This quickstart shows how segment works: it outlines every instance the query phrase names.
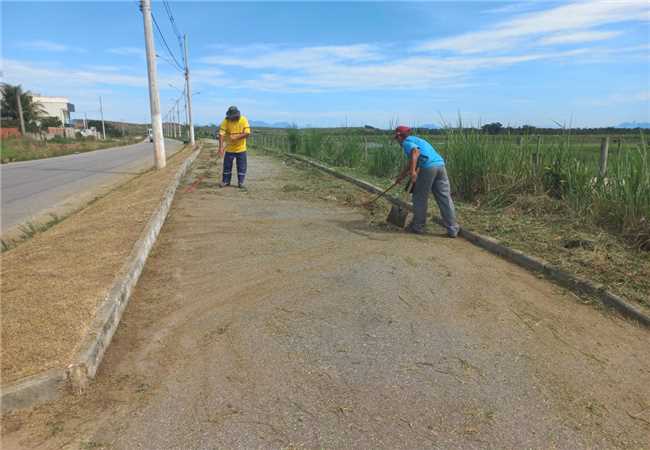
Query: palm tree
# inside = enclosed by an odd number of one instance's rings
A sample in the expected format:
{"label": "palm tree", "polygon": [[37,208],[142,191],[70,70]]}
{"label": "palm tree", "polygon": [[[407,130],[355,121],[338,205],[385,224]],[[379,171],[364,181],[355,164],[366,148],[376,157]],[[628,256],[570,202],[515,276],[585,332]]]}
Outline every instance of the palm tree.
{"label": "palm tree", "polygon": [[17,102],[16,100],[19,88],[21,92],[20,97],[23,117],[26,127],[32,128],[36,126],[36,120],[44,115],[45,111],[40,103],[34,100],[30,91],[23,92],[20,85],[15,86],[3,82],[0,86],[0,94],[2,97],[0,104],[0,115],[4,119],[18,119]]}

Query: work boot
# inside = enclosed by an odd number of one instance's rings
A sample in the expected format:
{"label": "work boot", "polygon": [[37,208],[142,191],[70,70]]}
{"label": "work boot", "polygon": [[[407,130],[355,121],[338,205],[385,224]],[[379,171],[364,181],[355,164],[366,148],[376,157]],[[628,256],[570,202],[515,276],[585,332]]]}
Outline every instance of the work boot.
{"label": "work boot", "polygon": [[405,229],[406,232],[415,234],[420,235],[426,234],[424,233],[426,232],[422,229],[417,228],[412,225],[414,224],[409,224]]}
{"label": "work boot", "polygon": [[230,186],[230,183],[228,183],[220,182],[218,185],[219,188],[222,188]]}
{"label": "work boot", "polygon": [[238,188],[244,191],[247,191],[247,188],[243,185],[245,184],[240,183],[239,185],[238,183]]}

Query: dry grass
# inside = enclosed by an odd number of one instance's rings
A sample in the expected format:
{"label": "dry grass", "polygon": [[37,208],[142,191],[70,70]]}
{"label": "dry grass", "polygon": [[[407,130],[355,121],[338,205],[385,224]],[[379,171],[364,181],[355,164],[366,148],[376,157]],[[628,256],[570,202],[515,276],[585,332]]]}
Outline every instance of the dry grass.
{"label": "dry grass", "polygon": [[[542,258],[567,271],[604,284],[612,291],[646,308],[650,308],[650,253],[639,249],[620,238],[613,235],[572,215],[561,203],[544,196],[521,196],[508,208],[490,208],[462,203],[456,203],[461,225],[478,232],[497,238],[509,246]],[[569,245],[577,242],[585,245]]]}
{"label": "dry grass", "polygon": [[[498,239],[511,247],[544,259],[565,270],[603,284],[613,292],[636,303],[644,309],[650,312],[650,252],[641,250],[622,237],[611,234],[572,213],[565,203],[544,195],[520,195],[506,208],[489,207],[478,202],[473,204],[456,201],[456,206],[461,226]],[[336,180],[306,165],[298,164],[306,169],[305,181],[300,186],[306,192],[319,191],[322,198],[338,199],[359,190],[352,187],[343,194]],[[380,227],[384,222],[388,210],[382,202],[367,207],[370,222]],[[380,187],[386,187],[391,183],[388,179],[369,176],[361,170],[336,168],[341,172],[363,179]],[[567,249],[568,241],[591,243]],[[429,212],[438,215],[437,205],[431,198]],[[352,206],[364,206],[362,200],[344,202]],[[356,194],[361,199],[370,199],[368,194]],[[292,184],[285,190],[295,190]],[[432,229],[437,225],[429,225]]]}
{"label": "dry grass", "polygon": [[1,344],[2,356],[2,383],[9,383],[23,377],[56,367],[64,367],[69,363],[94,316],[96,307],[111,285],[155,208],[159,205],[162,194],[179,166],[190,151],[184,150],[170,158],[167,167],[160,172],[153,171],[137,177],[83,210],[19,246],[2,254],[1,278],[2,314]]}

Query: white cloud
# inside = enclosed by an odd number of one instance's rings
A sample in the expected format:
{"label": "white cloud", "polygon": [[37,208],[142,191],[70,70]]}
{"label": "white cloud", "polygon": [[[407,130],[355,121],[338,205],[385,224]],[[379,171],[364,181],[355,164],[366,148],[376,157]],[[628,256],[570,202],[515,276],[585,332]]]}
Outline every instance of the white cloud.
{"label": "white cloud", "polygon": [[46,40],[35,40],[18,44],[18,47],[26,49],[33,50],[52,52],[86,52],[86,50],[82,48],[77,47],[73,47],[66,45]]}
{"label": "white cloud", "polygon": [[521,13],[519,12],[530,10],[538,7],[539,3],[532,1],[523,1],[519,0],[521,1],[511,3],[506,5],[482,11],[486,14],[504,14]]}
{"label": "white cloud", "polygon": [[596,106],[609,106],[615,104],[625,104],[646,102],[645,103],[650,102],[650,89],[645,91],[617,93],[613,93],[601,99],[591,99],[585,102],[587,105]]}
{"label": "white cloud", "polygon": [[57,83],[60,85],[72,86],[81,85],[85,86],[90,85],[115,85],[135,87],[146,87],[146,74],[138,75],[130,75],[122,73],[115,73],[114,71],[71,69],[47,66],[43,64],[36,64],[29,62],[7,59],[2,59],[3,78],[10,82],[18,82],[26,86],[34,86]]}
{"label": "white cloud", "polygon": [[[535,52],[524,55],[481,57],[470,56],[456,57],[434,57],[410,56],[382,61],[377,47],[368,52],[369,45],[347,46],[343,52],[338,48],[334,51],[329,47],[326,53],[312,48],[304,49],[269,51],[262,55],[251,54],[249,58],[238,60],[229,59],[225,65],[241,66],[248,69],[255,68],[267,70],[252,78],[239,83],[241,87],[260,90],[298,93],[321,92],[328,89],[349,90],[394,89],[452,88],[466,85],[468,76],[476,70],[508,66],[534,60],[562,58],[580,54],[584,50],[573,50],[558,52]],[[285,57],[289,53],[305,57],[296,62],[292,59]],[[358,60],[351,56],[357,53],[367,56],[366,60]]]}
{"label": "white cloud", "polygon": [[[502,22],[482,30],[427,42],[417,47],[420,51],[441,50],[447,50],[467,54],[491,51],[499,51],[515,49],[528,39],[535,38],[542,39],[548,34],[555,35],[568,32],[572,33],[588,31],[599,26],[635,21],[648,21],[650,17],[650,4],[645,1],[583,1],[560,6],[547,10],[525,14],[513,19]],[[593,35],[599,39],[603,35]]]}
{"label": "white cloud", "polygon": [[240,49],[235,53],[226,50],[223,55],[216,55],[202,58],[198,61],[208,64],[235,66],[253,69],[283,67],[287,69],[308,69],[318,66],[343,62],[352,63],[382,59],[378,48],[367,44],[357,44],[346,46],[321,46],[287,49],[267,46],[251,46],[247,48]]}
{"label": "white cloud", "polygon": [[539,40],[539,43],[543,45],[567,44],[578,43],[591,42],[605,40],[618,36],[623,33],[619,31],[602,32],[594,31],[581,31],[583,32],[565,33],[554,34],[543,38]]}
{"label": "white cloud", "polygon": [[109,53],[124,56],[136,56],[140,57],[144,59],[145,57],[145,51],[143,48],[135,47],[120,47],[116,48],[112,48],[105,50]]}

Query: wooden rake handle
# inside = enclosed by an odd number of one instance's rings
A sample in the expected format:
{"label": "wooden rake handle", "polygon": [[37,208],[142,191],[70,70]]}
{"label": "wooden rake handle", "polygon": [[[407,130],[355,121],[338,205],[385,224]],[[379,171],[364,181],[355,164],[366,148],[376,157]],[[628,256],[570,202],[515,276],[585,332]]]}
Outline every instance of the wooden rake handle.
{"label": "wooden rake handle", "polygon": [[366,203],[366,207],[368,205],[370,205],[375,202],[382,197],[392,189],[399,184],[401,180],[399,181],[397,181],[374,198],[370,201]]}

